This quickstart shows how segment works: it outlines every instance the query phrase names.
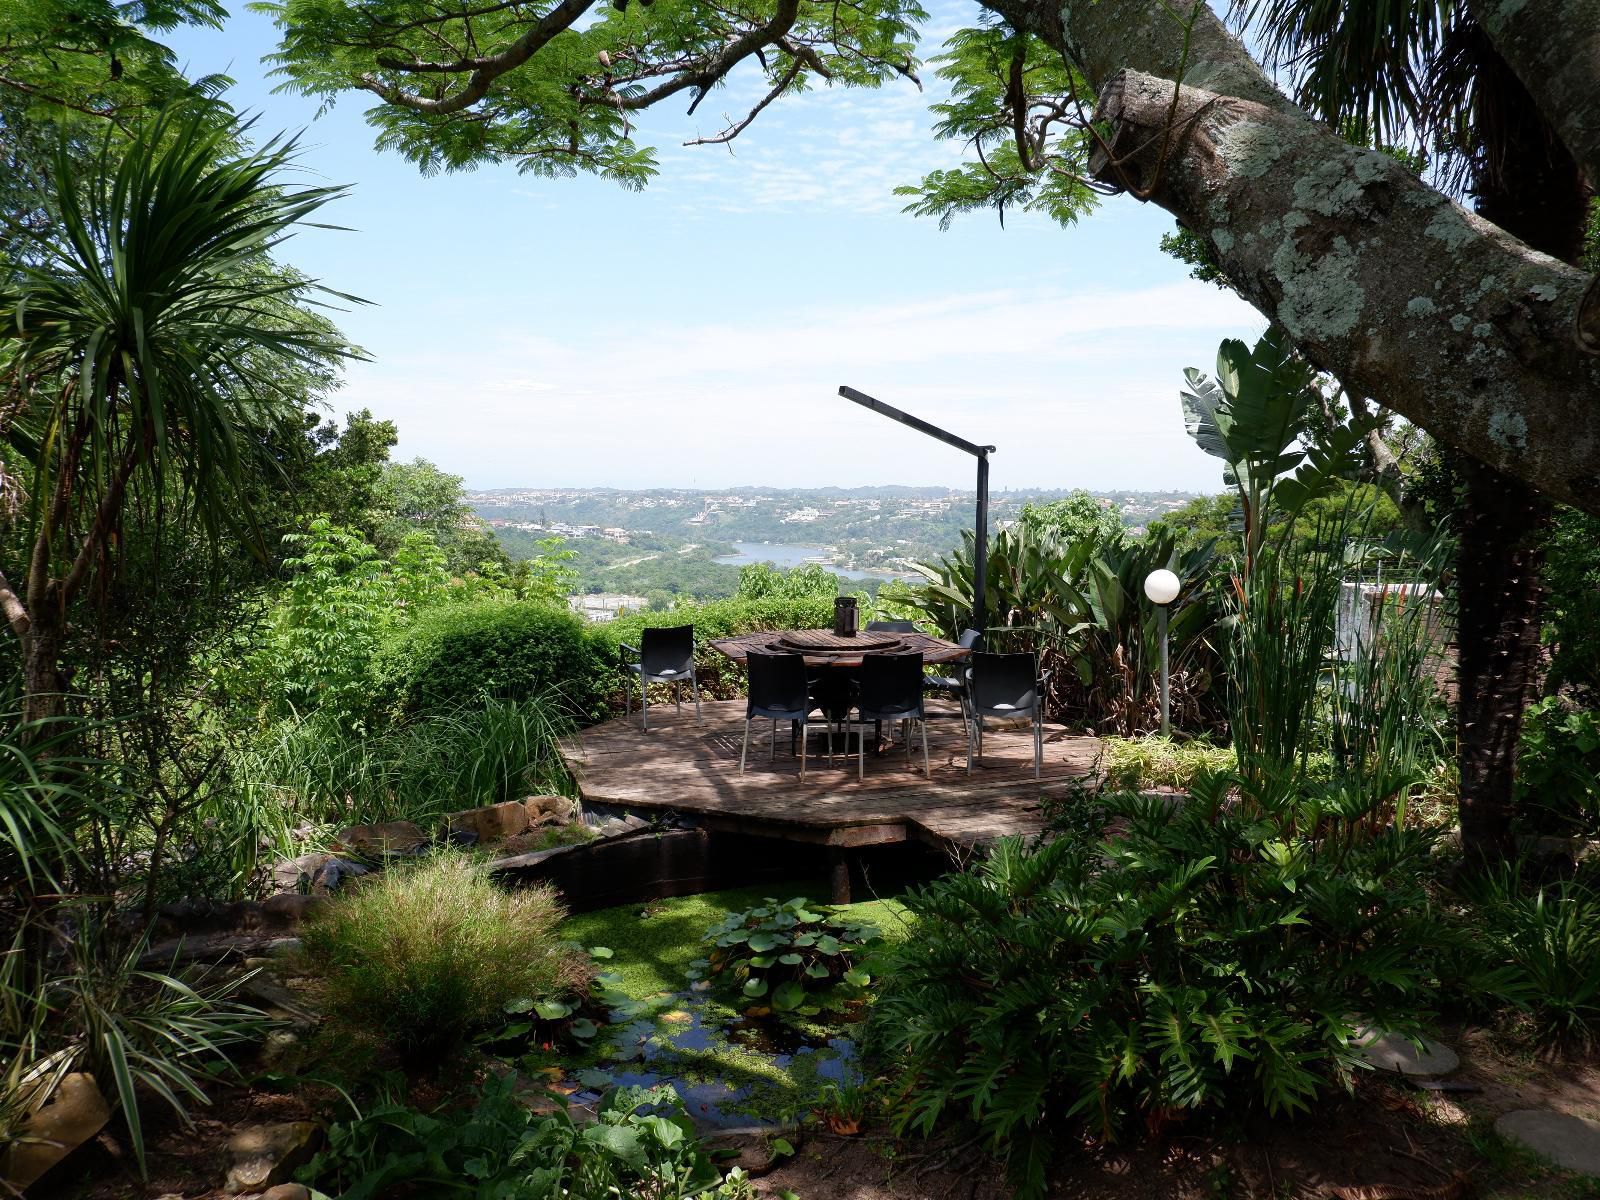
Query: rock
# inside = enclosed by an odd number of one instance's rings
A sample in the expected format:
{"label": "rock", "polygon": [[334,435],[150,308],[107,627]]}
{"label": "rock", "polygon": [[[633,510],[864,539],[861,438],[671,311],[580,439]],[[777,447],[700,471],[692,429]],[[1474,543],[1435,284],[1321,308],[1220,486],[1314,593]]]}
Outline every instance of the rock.
{"label": "rock", "polygon": [[324,902],[320,897],[297,893],[282,893],[270,897],[261,904],[263,926],[271,929],[290,930],[300,928]]}
{"label": "rock", "polygon": [[1549,1110],[1519,1110],[1502,1115],[1495,1123],[1495,1129],[1502,1136],[1546,1158],[1565,1169],[1593,1176],[1600,1176],[1600,1122]]}
{"label": "rock", "polygon": [[273,887],[276,892],[304,892],[309,889],[318,870],[334,856],[324,852],[314,852],[292,859],[279,861],[272,868]]}
{"label": "rock", "polygon": [[369,867],[343,859],[333,858],[318,870],[313,886],[322,896],[336,890],[347,880],[357,878],[369,873]]}
{"label": "rock", "polygon": [[239,1131],[228,1141],[227,1148],[232,1160],[225,1187],[228,1193],[260,1192],[279,1184],[288,1183],[295,1171],[307,1163],[320,1147],[323,1135],[320,1127],[312,1122],[301,1121],[250,1127]]}
{"label": "rock", "polygon": [[476,834],[480,842],[497,842],[523,833],[529,827],[529,811],[522,801],[505,801],[497,804],[451,813],[448,818],[448,826],[451,831],[469,831]]}
{"label": "rock", "polygon": [[272,1187],[262,1194],[259,1200],[311,1200],[311,1191],[304,1185],[296,1183],[283,1183]]}
{"label": "rock", "polygon": [[20,1133],[22,1140],[13,1145],[9,1155],[0,1161],[0,1177],[9,1188],[0,1185],[0,1190],[10,1194],[10,1189],[23,1190],[103,1128],[111,1116],[111,1109],[92,1076],[85,1073],[72,1073],[63,1077],[52,1100],[23,1123]]}
{"label": "rock", "polygon": [[402,820],[371,825],[350,826],[340,831],[336,838],[336,844],[340,849],[368,859],[378,859],[419,853],[429,845],[429,839],[414,822]]}
{"label": "rock", "polygon": [[1424,1039],[1420,1049],[1408,1039],[1396,1034],[1381,1034],[1368,1030],[1360,1033],[1355,1043],[1362,1057],[1380,1071],[1396,1072],[1410,1076],[1433,1076],[1449,1074],[1459,1066],[1459,1057],[1449,1047]]}
{"label": "rock", "polygon": [[571,798],[555,795],[528,796],[522,801],[531,824],[566,824],[574,817],[575,803]]}
{"label": "rock", "polygon": [[267,1035],[258,1056],[258,1062],[263,1068],[283,1074],[296,1074],[306,1058],[306,1045],[299,1032],[292,1028],[272,1029]]}

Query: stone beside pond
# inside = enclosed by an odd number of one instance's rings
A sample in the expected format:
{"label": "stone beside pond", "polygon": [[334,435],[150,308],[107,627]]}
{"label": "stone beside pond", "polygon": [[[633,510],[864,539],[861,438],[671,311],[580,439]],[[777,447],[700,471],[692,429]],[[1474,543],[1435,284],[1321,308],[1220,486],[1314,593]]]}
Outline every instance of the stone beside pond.
{"label": "stone beside pond", "polygon": [[1520,1110],[1504,1114],[1495,1122],[1495,1129],[1503,1137],[1551,1161],[1564,1169],[1600,1177],[1600,1122],[1549,1110]]}

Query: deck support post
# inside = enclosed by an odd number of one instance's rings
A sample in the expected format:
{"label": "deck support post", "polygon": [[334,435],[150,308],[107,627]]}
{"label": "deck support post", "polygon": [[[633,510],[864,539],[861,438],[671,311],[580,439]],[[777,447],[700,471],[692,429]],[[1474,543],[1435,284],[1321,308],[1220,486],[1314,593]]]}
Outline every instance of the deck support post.
{"label": "deck support post", "polygon": [[838,847],[829,847],[829,857],[831,869],[830,902],[834,904],[849,904],[851,900],[851,869],[850,857],[845,849]]}

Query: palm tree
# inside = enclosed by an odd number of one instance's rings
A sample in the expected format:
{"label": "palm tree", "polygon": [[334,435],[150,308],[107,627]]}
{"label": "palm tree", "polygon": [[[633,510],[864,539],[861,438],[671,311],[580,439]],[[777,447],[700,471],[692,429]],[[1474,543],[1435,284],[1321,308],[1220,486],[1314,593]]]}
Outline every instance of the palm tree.
{"label": "palm tree", "polygon": [[179,529],[195,523],[213,540],[225,531],[250,536],[249,485],[271,470],[271,446],[300,425],[305,399],[293,386],[312,371],[351,352],[328,321],[303,307],[318,287],[272,264],[268,253],[343,188],[286,188],[278,178],[294,159],[294,140],[273,139],[254,152],[237,149],[247,129],[201,107],[160,114],[127,139],[113,129],[90,156],[72,152],[64,139],[52,164],[53,194],[41,201],[44,218],[14,230],[9,262],[0,261],[0,424],[7,445],[0,491],[19,530],[9,542],[26,561],[0,563],[0,611],[21,643],[25,721],[59,714],[70,683],[61,663],[73,605],[114,577],[125,523],[135,512],[149,529]]}
{"label": "palm tree", "polygon": [[[1577,165],[1523,86],[1488,41],[1463,0],[1234,0],[1234,16],[1261,35],[1270,58],[1296,81],[1297,100],[1329,122],[1377,144],[1412,144],[1433,160],[1444,181],[1470,193],[1480,214],[1538,250],[1572,263],[1581,256],[1590,191]],[[1508,855],[1521,716],[1538,680],[1543,542],[1553,512],[1548,500],[1489,466],[1462,456],[1455,465],[1462,485],[1456,510],[1458,683],[1457,728],[1462,839],[1470,861],[1492,861]]]}

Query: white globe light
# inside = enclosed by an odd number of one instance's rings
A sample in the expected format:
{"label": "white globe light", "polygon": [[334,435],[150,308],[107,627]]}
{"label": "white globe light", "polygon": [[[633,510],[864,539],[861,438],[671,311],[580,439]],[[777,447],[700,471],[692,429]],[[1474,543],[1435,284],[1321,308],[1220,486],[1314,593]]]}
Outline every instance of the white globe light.
{"label": "white globe light", "polygon": [[1181,586],[1179,578],[1171,570],[1158,569],[1151,572],[1145,579],[1144,588],[1147,597],[1156,604],[1163,606],[1170,603],[1177,597]]}

